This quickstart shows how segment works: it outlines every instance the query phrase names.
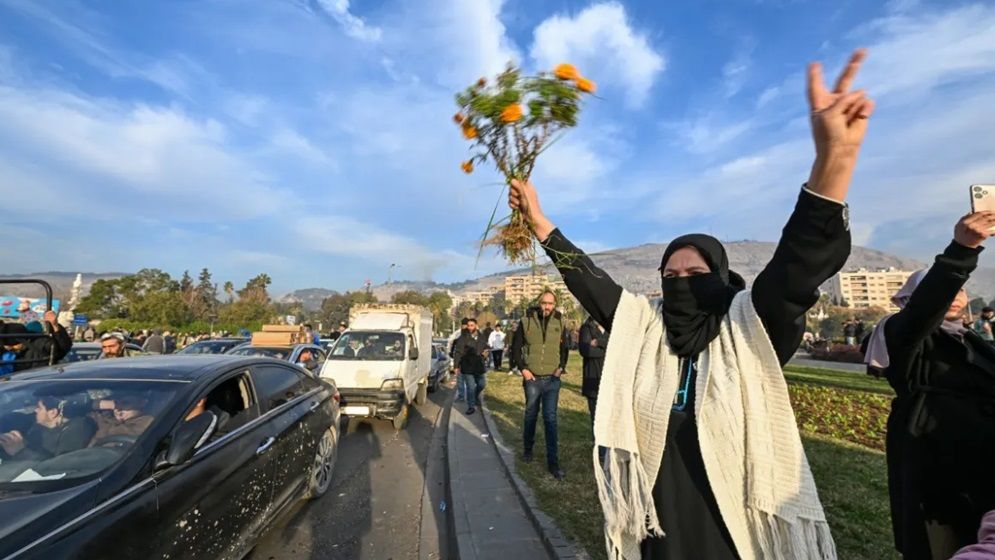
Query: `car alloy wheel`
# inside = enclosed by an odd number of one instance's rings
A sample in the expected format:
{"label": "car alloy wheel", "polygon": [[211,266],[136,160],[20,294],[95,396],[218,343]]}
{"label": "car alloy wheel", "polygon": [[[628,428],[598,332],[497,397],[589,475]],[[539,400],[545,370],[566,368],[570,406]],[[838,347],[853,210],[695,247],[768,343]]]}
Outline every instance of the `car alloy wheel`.
{"label": "car alloy wheel", "polygon": [[335,427],[330,427],[323,435],[319,443],[315,456],[312,474],[312,485],[311,498],[317,498],[324,494],[329,488],[337,456],[337,432]]}

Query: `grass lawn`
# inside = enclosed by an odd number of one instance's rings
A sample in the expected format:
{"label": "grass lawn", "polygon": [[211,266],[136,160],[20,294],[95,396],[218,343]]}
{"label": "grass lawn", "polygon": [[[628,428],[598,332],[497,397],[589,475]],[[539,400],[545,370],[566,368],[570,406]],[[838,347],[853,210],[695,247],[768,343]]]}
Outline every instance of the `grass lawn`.
{"label": "grass lawn", "polygon": [[[897,557],[892,549],[884,454],[874,448],[884,432],[878,433],[872,420],[879,417],[883,427],[882,409],[890,400],[877,381],[864,375],[813,368],[792,368],[788,378],[808,456],[837,545],[839,558],[876,560]],[[593,558],[605,559],[602,528],[603,518],[595,491],[591,448],[593,443],[586,399],[580,393],[581,358],[572,352],[560,394],[559,407],[560,462],[567,474],[565,481],[557,482],[546,473],[544,438],[541,417],[538,426],[534,461],[530,464],[518,461],[517,470],[534,491],[541,509],[555,518],[564,533],[582,545]],[[521,377],[498,372],[489,374],[484,398],[506,443],[514,450],[521,452],[524,399]],[[834,415],[824,409],[844,407],[846,414]],[[829,429],[815,430],[823,422],[829,423]],[[862,415],[856,422],[850,417]]]}

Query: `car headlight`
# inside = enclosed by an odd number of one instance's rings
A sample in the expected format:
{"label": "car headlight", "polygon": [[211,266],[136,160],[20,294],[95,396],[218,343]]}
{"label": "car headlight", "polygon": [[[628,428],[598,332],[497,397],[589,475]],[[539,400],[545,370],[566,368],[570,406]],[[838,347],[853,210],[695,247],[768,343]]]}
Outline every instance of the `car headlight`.
{"label": "car headlight", "polygon": [[384,390],[404,390],[404,383],[403,379],[399,378],[385,380],[382,384],[381,389]]}

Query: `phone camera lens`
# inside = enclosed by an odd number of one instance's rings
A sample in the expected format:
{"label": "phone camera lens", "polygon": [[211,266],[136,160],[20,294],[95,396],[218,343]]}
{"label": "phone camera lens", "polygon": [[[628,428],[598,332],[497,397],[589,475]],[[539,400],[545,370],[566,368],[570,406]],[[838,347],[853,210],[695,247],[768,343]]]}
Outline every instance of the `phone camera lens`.
{"label": "phone camera lens", "polygon": [[983,198],[983,195],[979,193],[977,193],[973,196],[977,199],[979,199]]}
{"label": "phone camera lens", "polygon": [[982,190],[982,187],[978,186],[975,186],[973,190],[977,192]]}

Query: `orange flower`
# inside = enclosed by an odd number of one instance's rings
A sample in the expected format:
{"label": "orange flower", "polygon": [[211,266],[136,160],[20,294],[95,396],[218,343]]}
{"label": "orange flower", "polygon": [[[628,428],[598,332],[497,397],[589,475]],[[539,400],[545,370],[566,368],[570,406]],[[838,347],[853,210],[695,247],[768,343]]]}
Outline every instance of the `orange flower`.
{"label": "orange flower", "polygon": [[462,124],[465,119],[465,117],[460,113],[456,113],[453,117],[454,122],[458,124]]}
{"label": "orange flower", "polygon": [[477,128],[473,126],[469,126],[466,124],[464,124],[462,131],[465,138],[469,140],[477,137]]}
{"label": "orange flower", "polygon": [[565,80],[575,80],[581,77],[576,67],[571,64],[563,63],[556,66],[554,70],[554,74],[558,79]]}
{"label": "orange flower", "polygon": [[484,87],[487,83],[486,78],[482,77],[480,78],[479,78],[476,84],[477,87],[480,88]]}
{"label": "orange flower", "polygon": [[469,160],[462,162],[461,167],[461,168],[464,172],[468,174],[472,173],[474,168],[473,164],[471,160]]}
{"label": "orange flower", "polygon": [[517,121],[523,117],[523,110],[521,105],[517,103],[514,103],[504,108],[501,114],[501,120],[505,123],[511,123]]}
{"label": "orange flower", "polygon": [[577,88],[586,93],[593,94],[596,90],[596,83],[591,80],[579,76],[576,80],[576,84]]}

